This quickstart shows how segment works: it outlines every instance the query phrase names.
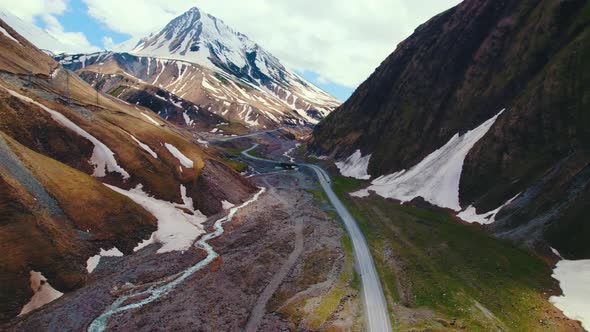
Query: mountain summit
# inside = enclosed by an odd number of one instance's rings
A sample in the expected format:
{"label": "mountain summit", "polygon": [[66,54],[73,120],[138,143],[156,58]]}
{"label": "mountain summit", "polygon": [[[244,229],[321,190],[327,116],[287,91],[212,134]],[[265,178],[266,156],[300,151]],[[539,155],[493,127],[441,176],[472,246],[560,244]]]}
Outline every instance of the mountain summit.
{"label": "mountain summit", "polygon": [[220,20],[209,14],[203,12],[195,7],[170,22],[159,33],[144,38],[129,52],[138,55],[173,59],[196,63],[212,69],[220,68],[239,77],[259,86],[272,82],[289,83],[287,69],[273,56],[243,34],[235,31]]}
{"label": "mountain summit", "polygon": [[322,115],[327,114],[328,109],[339,104],[334,98],[316,87],[282,65],[278,59],[243,34],[232,29],[221,20],[195,7],[168,23],[159,33],[142,39],[129,53],[137,55],[186,61],[191,63],[195,63],[214,70],[220,69],[227,73],[258,87],[262,87],[281,98],[288,99],[289,90],[282,87],[289,87],[302,94],[302,98],[311,104],[320,105],[325,104],[324,108],[320,108]]}

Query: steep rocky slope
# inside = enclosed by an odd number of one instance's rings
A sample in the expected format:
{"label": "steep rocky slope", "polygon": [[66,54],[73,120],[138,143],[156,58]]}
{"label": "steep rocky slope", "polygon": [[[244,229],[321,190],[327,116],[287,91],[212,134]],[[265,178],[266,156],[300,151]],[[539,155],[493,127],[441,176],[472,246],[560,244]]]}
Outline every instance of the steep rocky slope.
{"label": "steep rocky slope", "polygon": [[467,137],[466,133],[506,109],[468,152],[458,165],[460,180],[458,196],[462,210],[473,204],[479,214],[495,209],[521,193],[497,215],[491,229],[499,235],[549,254],[547,243],[569,258],[590,257],[587,241],[590,237],[590,225],[582,216],[589,214],[590,150],[590,26],[590,2],[582,0],[505,1],[467,0],[458,6],[440,14],[421,26],[391,54],[349,100],[316,127],[311,147],[314,152],[342,161],[360,149],[362,157],[371,155],[367,171],[374,177],[391,174],[389,178],[378,179],[376,185],[387,182],[407,185],[421,181],[400,178],[409,174],[393,173],[420,165],[441,165],[433,162],[435,150],[444,159],[448,144]]}
{"label": "steep rocky slope", "polygon": [[[61,68],[58,63],[23,38],[4,22],[0,21],[0,234],[2,253],[0,260],[0,322],[16,316],[27,302],[34,307],[49,283],[59,292],[67,292],[83,286],[89,273],[89,258],[109,249],[128,255],[150,236],[153,242],[166,243],[169,239],[159,235],[166,229],[167,216],[155,213],[150,204],[158,204],[189,221],[204,221],[205,216],[222,211],[222,201],[241,203],[255,191],[254,186],[226,165],[217,152],[197,143],[190,134],[166,121],[150,116],[150,110],[123,102],[107,95],[97,95],[94,89],[76,75]],[[202,224],[185,224],[197,235],[203,232]],[[47,282],[33,292],[29,282],[38,284],[46,277]]]}
{"label": "steep rocky slope", "polygon": [[[122,95],[118,93],[130,86],[120,81],[121,76],[103,76],[113,72],[100,70],[103,63],[116,63],[121,75],[134,77],[143,83],[163,89],[193,104],[198,108],[215,113],[229,122],[236,122],[252,128],[268,128],[286,125],[307,126],[315,124],[340,104],[337,100],[282,65],[280,61],[246,36],[233,30],[218,19],[197,9],[193,8],[170,22],[158,33],[145,37],[133,48],[120,53],[109,52],[84,55],[61,55],[56,58],[68,69],[78,71],[86,81],[98,88],[129,101],[135,99],[128,94]],[[135,84],[134,89],[146,91]],[[162,109],[152,109],[158,113]]]}

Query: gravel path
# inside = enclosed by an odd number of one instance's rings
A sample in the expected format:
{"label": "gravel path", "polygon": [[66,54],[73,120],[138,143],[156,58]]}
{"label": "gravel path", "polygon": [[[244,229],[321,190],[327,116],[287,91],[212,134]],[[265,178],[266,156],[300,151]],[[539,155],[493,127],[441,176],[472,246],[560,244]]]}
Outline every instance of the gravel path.
{"label": "gravel path", "polygon": [[[253,332],[257,331],[266,312],[266,307],[268,302],[295,265],[300,256],[303,251],[303,220],[301,216],[297,216],[296,219],[295,234],[296,236],[294,248],[288,258],[278,271],[274,275],[269,284],[265,288],[258,298],[254,307],[249,317],[248,322],[244,330],[246,332]],[[276,194],[276,190],[269,183],[266,187],[270,188],[270,194],[274,197],[278,198],[282,205],[286,207],[289,206],[289,202],[286,201],[283,196]]]}
{"label": "gravel path", "polygon": [[[367,323],[367,328],[369,332],[387,332],[392,330],[387,304],[385,298],[379,277],[377,273],[368,245],[356,221],[345,206],[340,200],[332,189],[332,182],[327,172],[315,165],[307,164],[294,163],[295,165],[312,169],[315,173],[326,195],[340,217],[352,241],[357,266],[361,279],[363,300],[365,305],[365,312]],[[251,148],[243,151],[241,154],[250,159],[272,164],[281,164],[278,162],[256,157],[248,153],[257,148],[260,144],[254,144]]]}

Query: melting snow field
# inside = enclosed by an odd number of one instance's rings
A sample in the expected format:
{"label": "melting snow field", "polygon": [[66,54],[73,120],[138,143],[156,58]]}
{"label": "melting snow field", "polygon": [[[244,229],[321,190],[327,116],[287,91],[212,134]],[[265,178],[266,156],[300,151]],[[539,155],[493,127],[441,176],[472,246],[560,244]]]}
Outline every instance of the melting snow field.
{"label": "melting snow field", "polygon": [[241,209],[255,202],[267,189],[261,187],[259,192],[255,194],[252,198],[239,206],[231,208],[227,216],[217,220],[214,224],[215,231],[205,235],[195,243],[195,247],[205,250],[208,256],[194,265],[159,284],[153,283],[149,288],[139,287],[140,291],[121,296],[113,303],[98,317],[92,322],[88,329],[89,332],[101,332],[106,330],[109,318],[116,313],[141,307],[152,302],[169,293],[188,278],[204,267],[210,264],[219,255],[208,242],[224,233],[223,223],[231,221],[237,212]]}
{"label": "melting snow field", "polygon": [[64,294],[56,290],[48,283],[46,278],[39,272],[34,271],[30,271],[30,284],[32,291],[33,289],[34,294],[30,301],[23,307],[19,315],[25,314],[42,306],[55,300]]}
{"label": "melting snow field", "polygon": [[178,159],[182,166],[186,168],[193,168],[194,164],[192,160],[191,160],[186,156],[179,150],[174,146],[170,144],[166,143],[165,146],[168,150],[174,157]]}
{"label": "melting snow field", "polygon": [[90,257],[87,261],[87,271],[89,274],[93,272],[96,268],[100,262],[101,257],[121,257],[125,255],[119,250],[116,247],[109,250],[105,250],[101,248],[100,253],[97,255]]}
{"label": "melting snow field", "polygon": [[[137,251],[153,243],[159,243],[163,245],[156,253],[165,253],[175,251],[184,251],[189,249],[198,236],[204,233],[202,223],[206,221],[207,217],[193,207],[192,200],[186,196],[186,189],[181,185],[181,193],[183,198],[184,204],[182,205],[160,200],[150,196],[142,190],[142,185],[128,191],[113,186],[105,185],[113,190],[128,197],[154,215],[158,221],[158,230],[152,234],[151,238],[139,244],[133,251]],[[185,212],[185,209],[191,212],[192,214]]]}
{"label": "melting snow field", "polygon": [[420,197],[431,203],[440,207],[452,209],[459,212],[461,208],[459,201],[459,185],[464,161],[468,153],[479,140],[483,138],[504,110],[478,127],[462,135],[457,134],[445,145],[432,153],[419,163],[407,171],[402,171],[375,179],[369,187],[352,194],[358,197],[364,197],[369,195],[370,190],[383,197],[396,199],[404,203]]}
{"label": "melting snow field", "polygon": [[54,121],[71,130],[80,136],[85,138],[94,144],[93,154],[89,162],[96,167],[92,176],[98,177],[102,177],[106,176],[106,171],[111,172],[116,172],[122,175],[124,179],[129,179],[130,175],[121,167],[117,163],[113,151],[109,149],[106,145],[71,121],[62,114],[43,105],[33,100],[14,91],[5,88],[11,95],[24,101],[35,105],[48,112]]}
{"label": "melting snow field", "polygon": [[550,302],[563,311],[565,315],[572,319],[581,321],[583,328],[590,331],[590,295],[590,260],[581,260],[577,261],[563,260],[558,262],[552,277],[559,281],[563,294],[562,296],[554,296],[550,298]]}
{"label": "melting snow field", "polygon": [[341,162],[336,162],[335,164],[338,168],[343,176],[348,177],[364,180],[368,180],[372,177],[367,172],[371,156],[373,156],[370,154],[364,157],[363,158],[360,150],[356,150],[350,157]]}

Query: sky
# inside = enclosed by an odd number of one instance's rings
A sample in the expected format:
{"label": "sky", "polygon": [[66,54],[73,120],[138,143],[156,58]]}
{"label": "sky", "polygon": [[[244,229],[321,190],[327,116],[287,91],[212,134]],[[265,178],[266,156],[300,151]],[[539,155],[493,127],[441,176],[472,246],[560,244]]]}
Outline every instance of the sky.
{"label": "sky", "polygon": [[235,30],[245,34],[277,57],[287,66],[296,71],[308,80],[343,101],[348,98],[357,86],[364,81],[395,48],[397,44],[409,36],[415,28],[432,17],[458,4],[460,0],[244,0],[15,0],[0,0],[0,9],[11,13],[48,31],[59,40],[74,47],[81,52],[92,52],[106,49],[132,38],[138,38],[160,30],[172,19],[195,6],[222,20]]}

